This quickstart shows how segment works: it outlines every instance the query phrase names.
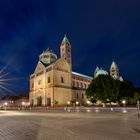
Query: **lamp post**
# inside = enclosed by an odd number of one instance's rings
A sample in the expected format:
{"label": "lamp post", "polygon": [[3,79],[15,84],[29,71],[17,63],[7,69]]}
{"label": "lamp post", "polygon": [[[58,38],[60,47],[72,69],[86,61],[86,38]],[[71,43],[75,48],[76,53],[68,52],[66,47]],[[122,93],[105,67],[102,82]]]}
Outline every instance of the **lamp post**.
{"label": "lamp post", "polygon": [[67,101],[67,105],[69,106],[70,105],[70,101]]}
{"label": "lamp post", "polygon": [[77,107],[79,104],[79,102],[77,100],[76,103]]}
{"label": "lamp post", "polygon": [[7,110],[7,107],[8,103],[6,102],[4,103],[5,107],[5,110]]}
{"label": "lamp post", "polygon": [[25,102],[22,102],[22,106],[24,110],[25,104]]}
{"label": "lamp post", "polygon": [[138,120],[140,117],[140,102],[138,100],[137,103],[137,108],[138,116]]}
{"label": "lamp post", "polygon": [[90,101],[88,99],[87,101],[87,105],[89,106],[90,105]]}
{"label": "lamp post", "polygon": [[124,100],[122,100],[122,103],[125,108],[126,102],[125,100]]}
{"label": "lamp post", "polygon": [[122,100],[122,105],[123,103],[124,108],[122,112],[125,113],[127,112],[126,107],[126,100]]}

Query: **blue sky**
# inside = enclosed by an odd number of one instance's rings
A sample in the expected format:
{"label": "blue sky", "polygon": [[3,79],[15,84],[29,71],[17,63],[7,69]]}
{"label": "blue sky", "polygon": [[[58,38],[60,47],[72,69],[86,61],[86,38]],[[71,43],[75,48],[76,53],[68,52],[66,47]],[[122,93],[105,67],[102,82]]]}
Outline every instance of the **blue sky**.
{"label": "blue sky", "polygon": [[[65,33],[72,45],[73,65],[73,70],[88,75],[93,75],[96,66],[102,67],[109,71],[110,66],[112,61],[115,60],[120,69],[120,73],[123,77],[125,79],[132,81],[136,86],[140,86],[140,61],[139,63],[140,55],[140,1],[138,0],[101,0],[88,0],[84,1],[78,0],[30,0],[7,0],[3,1],[0,1],[0,69],[6,65],[8,65],[3,74],[9,72],[11,73],[4,78],[16,78],[19,80],[6,81],[14,86],[6,87],[17,94],[23,92],[28,92],[29,82],[29,76],[34,70],[38,61],[39,54],[48,47],[52,48],[54,52],[56,52],[59,57],[59,47]],[[8,92],[0,88],[1,95],[8,94]]]}

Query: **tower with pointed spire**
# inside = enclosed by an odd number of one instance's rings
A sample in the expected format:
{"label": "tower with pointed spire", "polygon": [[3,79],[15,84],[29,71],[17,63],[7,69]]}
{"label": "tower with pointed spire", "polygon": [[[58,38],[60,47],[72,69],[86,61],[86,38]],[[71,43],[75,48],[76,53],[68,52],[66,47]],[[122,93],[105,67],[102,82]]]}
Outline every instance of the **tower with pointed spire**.
{"label": "tower with pointed spire", "polygon": [[113,61],[110,68],[110,75],[115,79],[119,79],[119,70],[117,64],[116,65],[115,61]]}
{"label": "tower with pointed spire", "polygon": [[61,44],[60,49],[61,58],[63,58],[69,63],[71,70],[72,68],[72,63],[71,50],[71,45],[66,35],[65,35],[63,39]]}
{"label": "tower with pointed spire", "polygon": [[41,53],[39,56],[39,60],[36,67],[34,71],[30,76],[30,94],[29,96],[30,104],[34,106],[52,106],[54,107],[56,103],[59,105],[65,105],[65,106],[69,103],[71,104],[70,100],[71,101],[78,101],[80,105],[81,104],[86,104],[87,102],[86,90],[90,84],[93,78],[89,76],[75,72],[72,71],[72,62],[71,45],[68,39],[65,34],[60,47],[60,58],[57,58],[57,55],[50,49],[49,48]]}

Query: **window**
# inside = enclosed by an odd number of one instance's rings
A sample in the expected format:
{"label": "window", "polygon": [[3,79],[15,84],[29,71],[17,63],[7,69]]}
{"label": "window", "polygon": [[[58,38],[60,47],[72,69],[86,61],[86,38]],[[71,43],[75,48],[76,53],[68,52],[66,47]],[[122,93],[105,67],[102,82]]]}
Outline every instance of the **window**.
{"label": "window", "polygon": [[61,83],[64,83],[64,79],[65,78],[61,77]]}
{"label": "window", "polygon": [[82,94],[82,100],[84,97],[83,92]]}
{"label": "window", "polygon": [[34,88],[34,83],[32,83],[31,86],[31,88]]}
{"label": "window", "polygon": [[77,94],[77,100],[79,97],[78,92]]}
{"label": "window", "polygon": [[50,77],[48,77],[48,83],[50,83]]}
{"label": "window", "polygon": [[79,87],[79,83],[77,81],[77,87]]}
{"label": "window", "polygon": [[83,84],[81,82],[81,88],[83,88]]}
{"label": "window", "polygon": [[75,86],[75,82],[73,80],[72,85],[74,88]]}
{"label": "window", "polygon": [[70,49],[68,47],[67,51],[70,52]]}
{"label": "window", "polygon": [[85,86],[85,90],[86,88],[86,84],[84,84]]}

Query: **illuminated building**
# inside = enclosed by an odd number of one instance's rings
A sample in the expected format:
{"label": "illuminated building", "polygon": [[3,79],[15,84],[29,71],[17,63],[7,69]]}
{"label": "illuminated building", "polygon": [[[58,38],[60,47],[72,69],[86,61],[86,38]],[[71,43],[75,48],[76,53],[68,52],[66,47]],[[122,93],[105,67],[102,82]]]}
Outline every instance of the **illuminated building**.
{"label": "illuminated building", "polygon": [[69,101],[72,102],[70,103],[78,101],[81,105],[82,104],[86,103],[87,99],[85,93],[86,89],[87,89],[89,84],[91,83],[92,77],[91,77],[75,72],[72,71],[72,58],[71,51],[72,47],[67,37],[65,35],[60,46],[60,58],[58,58],[56,54],[50,49],[48,49],[42,53],[39,57],[39,61],[33,74],[30,75],[30,92],[29,96],[30,104],[34,106],[47,106],[62,105],[66,105]]}

